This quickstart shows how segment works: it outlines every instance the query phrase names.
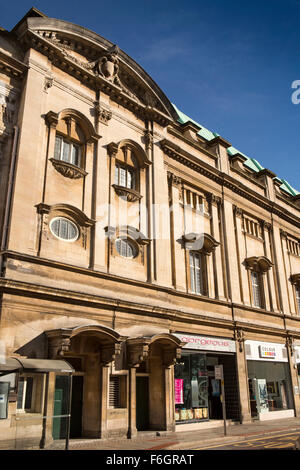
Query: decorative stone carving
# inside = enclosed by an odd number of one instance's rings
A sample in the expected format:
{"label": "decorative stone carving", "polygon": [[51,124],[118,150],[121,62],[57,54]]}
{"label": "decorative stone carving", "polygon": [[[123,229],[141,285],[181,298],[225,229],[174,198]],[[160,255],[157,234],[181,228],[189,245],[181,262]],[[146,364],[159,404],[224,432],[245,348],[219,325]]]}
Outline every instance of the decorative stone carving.
{"label": "decorative stone carving", "polygon": [[263,273],[267,272],[273,265],[273,264],[267,257],[263,256],[259,256],[259,257],[254,256],[246,259],[245,260],[245,264],[246,268],[252,271],[259,271]]}
{"label": "decorative stone carving", "polygon": [[128,188],[114,184],[112,185],[117,195],[121,197],[129,202],[134,202],[139,200],[143,197],[142,196],[138,191]]}
{"label": "decorative stone carving", "polygon": [[50,160],[57,171],[65,177],[67,177],[73,179],[78,179],[83,177],[87,175],[87,172],[81,168],[74,165],[70,163],[55,159],[56,158],[51,158]]}
{"label": "decorative stone carving", "polygon": [[44,90],[47,94],[49,87],[50,89],[53,85],[53,78],[51,77],[45,77],[44,82]]}
{"label": "decorative stone carving", "polygon": [[0,87],[0,134],[9,134],[13,127],[15,118],[16,104],[16,99],[12,92],[5,89],[1,90]]}
{"label": "decorative stone carving", "polygon": [[196,251],[200,251],[207,255],[209,255],[214,252],[216,248],[220,243],[215,240],[212,236],[206,233],[199,234],[193,233],[182,235],[182,239],[186,249]]}
{"label": "decorative stone carving", "polygon": [[238,342],[239,346],[239,351],[242,352],[243,352],[244,337],[244,333],[242,329],[238,328],[236,328],[234,332],[234,337],[237,342]]}
{"label": "decorative stone carving", "polygon": [[108,80],[113,81],[111,82],[118,81],[117,76],[119,69],[119,61],[118,59],[119,49],[117,45],[115,45],[110,49],[98,60],[96,62],[93,69],[95,74],[104,76]]}
{"label": "decorative stone carving", "polygon": [[104,106],[98,102],[95,102],[95,109],[96,115],[99,121],[104,124],[107,125],[108,125],[108,121],[112,118],[112,111]]}

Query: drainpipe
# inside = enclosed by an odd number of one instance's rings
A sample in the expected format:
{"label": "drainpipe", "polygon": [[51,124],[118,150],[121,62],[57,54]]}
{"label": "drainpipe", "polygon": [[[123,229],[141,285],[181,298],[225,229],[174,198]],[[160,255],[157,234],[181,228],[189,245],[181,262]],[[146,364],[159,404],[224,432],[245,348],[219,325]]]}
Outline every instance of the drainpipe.
{"label": "drainpipe", "polygon": [[17,147],[19,132],[18,126],[14,126],[14,135],[13,144],[9,174],[7,196],[4,215],[2,236],[1,243],[0,268],[0,276],[3,277],[4,273],[4,268],[3,251],[7,248],[8,236],[10,221],[11,210],[13,190],[14,186],[15,172],[16,163]]}

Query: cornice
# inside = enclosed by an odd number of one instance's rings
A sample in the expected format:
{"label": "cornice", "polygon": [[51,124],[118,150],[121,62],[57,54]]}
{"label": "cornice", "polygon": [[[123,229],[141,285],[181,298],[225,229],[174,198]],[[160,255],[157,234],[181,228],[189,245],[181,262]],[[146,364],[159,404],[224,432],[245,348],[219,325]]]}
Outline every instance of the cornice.
{"label": "cornice", "polygon": [[0,73],[3,73],[13,78],[18,79],[22,78],[25,73],[27,72],[28,68],[25,64],[18,60],[5,54],[1,51],[0,52]]}
{"label": "cornice", "polygon": [[169,321],[178,323],[182,322],[184,325],[191,324],[201,324],[202,326],[218,328],[226,328],[233,331],[237,328],[246,331],[262,334],[270,334],[284,337],[288,334],[294,337],[300,336],[299,332],[289,329],[288,331],[284,328],[276,328],[272,326],[261,325],[217,317],[205,316],[198,313],[194,314],[170,308],[156,307],[144,303],[134,302],[78,292],[31,283],[5,278],[0,278],[0,291],[5,292],[14,293],[28,297],[35,297],[66,304],[70,302],[77,305],[93,307],[99,309],[105,309],[109,308],[123,312],[128,312],[140,315],[147,315],[156,318],[162,318]]}
{"label": "cornice", "polygon": [[181,149],[180,147],[167,139],[164,139],[159,142],[163,152],[171,158],[211,180],[237,194],[269,212],[273,213],[296,227],[300,228],[300,217],[295,216],[274,202],[269,200],[264,196],[258,194],[253,190],[231,176],[215,168],[186,151]]}
{"label": "cornice", "polygon": [[[143,93],[139,89],[139,97],[129,89],[130,85],[124,86],[120,80],[112,80],[99,72],[98,60],[91,62],[81,60],[72,55],[68,51],[69,47],[57,41],[50,39],[49,34],[44,36],[37,31],[26,29],[23,24],[24,32],[20,31],[20,41],[25,49],[32,48],[47,56],[54,66],[59,68],[83,83],[88,87],[94,90],[100,90],[109,95],[112,100],[129,109],[139,118],[144,119],[152,120],[164,127],[172,122],[173,118],[164,113],[155,102],[154,98],[146,98],[145,103],[141,101],[141,96],[145,96],[150,93],[145,89]],[[111,52],[100,50],[98,45],[98,55],[107,55]],[[127,78],[131,84],[132,78]],[[77,41],[80,41],[78,37]]]}

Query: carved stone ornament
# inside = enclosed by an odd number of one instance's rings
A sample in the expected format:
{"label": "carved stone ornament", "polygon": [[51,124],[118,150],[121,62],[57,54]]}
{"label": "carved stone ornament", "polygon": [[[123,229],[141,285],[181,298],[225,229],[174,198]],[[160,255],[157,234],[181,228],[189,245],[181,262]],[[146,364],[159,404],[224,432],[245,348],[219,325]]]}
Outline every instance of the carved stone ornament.
{"label": "carved stone ornament", "polygon": [[128,201],[129,202],[134,202],[141,199],[143,197],[142,196],[138,191],[128,188],[114,184],[112,185],[117,195],[122,198]]}
{"label": "carved stone ornament", "polygon": [[293,285],[299,285],[300,287],[300,273],[296,273],[298,274],[293,274],[290,276],[290,280]]}
{"label": "carved stone ornament", "polygon": [[119,50],[118,46],[114,45],[111,49],[109,49],[105,55],[98,60],[96,62],[94,66],[94,71],[96,75],[100,75],[104,76],[107,80],[114,81],[117,77],[119,69],[119,62],[118,58]]}
{"label": "carved stone ornament", "polygon": [[246,268],[252,271],[258,271],[262,273],[264,273],[268,271],[273,265],[273,264],[267,257],[263,256],[258,257],[254,256],[246,259],[245,260],[245,264]]}
{"label": "carved stone ornament", "polygon": [[50,159],[50,160],[54,167],[59,173],[65,177],[67,177],[73,179],[79,179],[87,175],[87,172],[81,168],[67,162],[53,158]]}
{"label": "carved stone ornament", "polygon": [[242,329],[238,328],[236,328],[234,332],[234,336],[236,341],[238,342],[239,346],[239,351],[242,352],[243,352],[244,337],[244,333]]}
{"label": "carved stone ornament", "polygon": [[112,240],[116,238],[121,237],[127,238],[128,237],[136,242],[139,246],[148,245],[152,241],[148,238],[140,231],[134,227],[129,226],[125,225],[127,226],[121,226],[117,228],[110,226],[105,227],[106,237]]}
{"label": "carved stone ornament", "polygon": [[200,251],[207,255],[209,255],[214,252],[216,248],[220,243],[215,240],[212,236],[206,233],[197,234],[195,233],[191,233],[183,235],[182,239],[185,245],[185,249],[196,251]]}

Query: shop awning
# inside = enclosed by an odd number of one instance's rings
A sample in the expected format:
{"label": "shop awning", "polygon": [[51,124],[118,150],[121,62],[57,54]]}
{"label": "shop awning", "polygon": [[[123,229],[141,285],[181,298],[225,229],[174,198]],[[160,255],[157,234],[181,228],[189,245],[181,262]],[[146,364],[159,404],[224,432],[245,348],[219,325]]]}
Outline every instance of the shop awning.
{"label": "shop awning", "polygon": [[14,358],[6,358],[2,364],[0,361],[0,375],[4,375],[9,373],[26,371],[27,372],[29,371],[37,373],[50,372],[62,372],[70,373],[74,372],[74,370],[69,363],[63,360],[46,359]]}

